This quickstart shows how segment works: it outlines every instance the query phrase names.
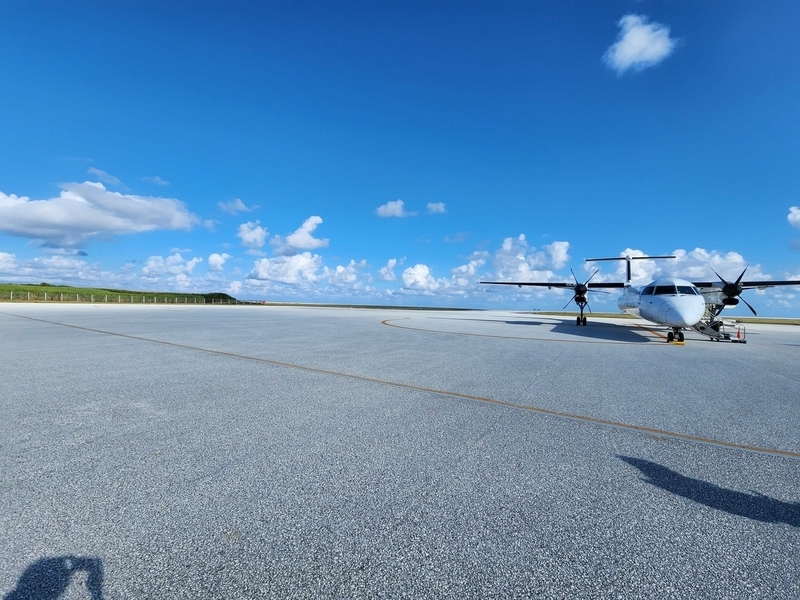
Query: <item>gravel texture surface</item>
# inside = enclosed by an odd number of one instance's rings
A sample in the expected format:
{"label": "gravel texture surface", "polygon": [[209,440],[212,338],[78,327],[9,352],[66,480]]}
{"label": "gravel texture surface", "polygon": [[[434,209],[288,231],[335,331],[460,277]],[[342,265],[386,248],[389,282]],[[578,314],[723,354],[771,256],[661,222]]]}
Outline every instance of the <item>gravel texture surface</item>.
{"label": "gravel texture surface", "polygon": [[[570,320],[527,313],[376,310],[281,307],[48,305],[2,304],[0,314],[0,596],[6,600],[29,598],[514,598],[799,598],[800,582],[800,327],[749,325],[747,345],[715,343],[688,334],[686,346],[670,345],[635,321],[597,319],[581,329]],[[715,443],[760,447],[785,455],[754,452]],[[547,415],[524,407],[570,413],[578,419]],[[712,443],[691,442],[681,436],[700,436]],[[593,423],[612,420],[632,429]]]}

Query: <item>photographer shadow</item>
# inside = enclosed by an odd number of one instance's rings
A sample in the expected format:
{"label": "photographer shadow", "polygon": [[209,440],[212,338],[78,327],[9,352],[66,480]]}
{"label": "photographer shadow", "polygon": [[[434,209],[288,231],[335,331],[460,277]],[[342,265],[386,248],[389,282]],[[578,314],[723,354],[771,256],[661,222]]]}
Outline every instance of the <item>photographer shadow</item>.
{"label": "photographer shadow", "polygon": [[103,600],[103,572],[102,561],[95,557],[68,556],[42,558],[34,562],[25,569],[17,582],[16,587],[4,596],[3,600],[57,600],[67,591],[75,574],[81,572],[86,572],[86,587],[92,600]]}
{"label": "photographer shadow", "polygon": [[677,495],[712,508],[732,514],[767,523],[785,523],[793,527],[800,527],[800,502],[785,502],[757,493],[750,494],[724,488],[702,480],[687,477],[662,465],[646,460],[625,456],[617,456],[623,461],[635,467],[646,477],[645,482]]}

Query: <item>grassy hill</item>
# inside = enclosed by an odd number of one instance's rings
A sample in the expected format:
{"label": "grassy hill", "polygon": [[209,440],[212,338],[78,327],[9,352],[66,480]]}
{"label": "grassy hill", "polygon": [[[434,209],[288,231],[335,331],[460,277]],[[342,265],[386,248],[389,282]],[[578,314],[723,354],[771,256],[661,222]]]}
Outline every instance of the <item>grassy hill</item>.
{"label": "grassy hill", "polygon": [[152,292],[136,291],[106,288],[89,288],[60,285],[52,285],[47,283],[30,284],[0,283],[0,301],[39,302],[49,301],[68,302],[150,303],[174,303],[197,304],[209,303],[222,301],[236,303],[236,299],[227,294],[218,292],[206,294],[201,294],[166,292]]}

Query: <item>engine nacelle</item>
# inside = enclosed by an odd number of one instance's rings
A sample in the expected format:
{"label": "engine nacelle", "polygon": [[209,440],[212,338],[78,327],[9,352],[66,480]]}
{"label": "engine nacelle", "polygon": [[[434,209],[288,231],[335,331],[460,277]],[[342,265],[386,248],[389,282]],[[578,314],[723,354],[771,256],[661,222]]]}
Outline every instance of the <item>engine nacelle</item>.
{"label": "engine nacelle", "polygon": [[735,297],[726,297],[722,299],[722,304],[726,306],[734,306],[738,305],[739,301],[739,298]]}

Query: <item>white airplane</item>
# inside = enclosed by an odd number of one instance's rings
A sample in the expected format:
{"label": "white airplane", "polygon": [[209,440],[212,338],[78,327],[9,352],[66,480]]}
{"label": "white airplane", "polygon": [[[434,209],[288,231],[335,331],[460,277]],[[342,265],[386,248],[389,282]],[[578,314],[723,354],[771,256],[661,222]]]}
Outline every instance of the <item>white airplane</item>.
{"label": "white airplane", "polygon": [[[660,278],[642,286],[631,286],[631,260],[672,259],[676,256],[626,256],[621,257],[586,259],[587,262],[626,260],[627,278],[625,282],[607,282],[590,284],[591,280],[600,270],[595,271],[583,284],[579,282],[572,271],[574,282],[526,282],[482,281],[482,284],[529,286],[572,289],[574,293],[564,308],[573,300],[581,311],[576,320],[577,325],[587,326],[587,318],[584,314],[584,309],[589,308],[588,295],[590,289],[600,290],[617,288],[624,290],[617,303],[620,309],[658,325],[670,328],[667,337],[667,342],[684,341],[683,329],[694,327],[699,324],[705,315],[710,315],[708,321],[699,331],[713,331],[715,326],[719,328],[716,318],[726,306],[738,305],[740,293],[747,289],[764,289],[768,287],[788,285],[799,286],[799,281],[742,281],[746,268],[734,283],[727,282],[715,272],[721,282],[693,282],[677,278]],[[742,300],[755,315],[756,311],[742,297]]]}

